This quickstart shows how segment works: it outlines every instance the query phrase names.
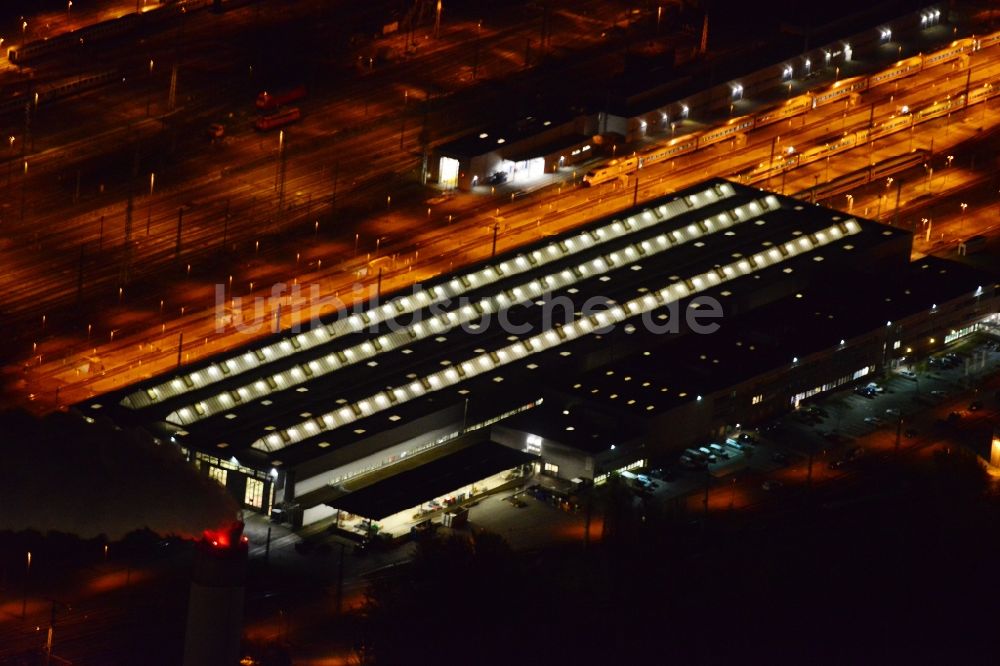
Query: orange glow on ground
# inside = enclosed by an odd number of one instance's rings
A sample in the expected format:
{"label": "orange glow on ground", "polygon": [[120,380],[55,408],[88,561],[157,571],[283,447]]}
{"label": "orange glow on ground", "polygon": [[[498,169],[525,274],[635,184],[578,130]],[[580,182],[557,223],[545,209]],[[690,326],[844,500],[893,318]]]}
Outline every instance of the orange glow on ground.
{"label": "orange glow on ground", "polygon": [[[555,530],[556,540],[561,541],[583,542],[585,539],[585,525],[583,520],[562,526]],[[595,542],[600,541],[603,529],[603,518],[599,516],[594,516],[591,521],[590,528],[590,541]]]}
{"label": "orange glow on ground", "polygon": [[[23,622],[21,617],[22,607],[22,600],[21,596],[17,594],[5,595],[4,603],[0,603],[0,625],[18,622]],[[30,619],[33,614],[49,612],[52,603],[48,600],[34,599],[29,596],[25,608],[26,616]]]}
{"label": "orange glow on ground", "polygon": [[96,578],[87,584],[87,591],[93,593],[103,593],[125,588],[126,586],[131,585],[147,580],[151,577],[148,572],[133,569],[131,572],[124,570],[101,574]]}

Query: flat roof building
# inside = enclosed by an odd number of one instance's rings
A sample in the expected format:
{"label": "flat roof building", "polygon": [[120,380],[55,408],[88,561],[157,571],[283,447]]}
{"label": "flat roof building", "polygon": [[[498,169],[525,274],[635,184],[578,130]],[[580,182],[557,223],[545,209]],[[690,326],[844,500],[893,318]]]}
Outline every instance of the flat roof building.
{"label": "flat roof building", "polygon": [[[997,311],[993,279],[967,267],[931,258],[910,264],[911,233],[717,178],[437,278],[414,289],[323,320],[308,330],[281,332],[240,349],[76,406],[83,415],[144,428],[162,441],[172,441],[253,509],[294,508],[295,525],[313,523],[353,509],[373,514],[412,506],[438,499],[427,496],[476,484],[467,474],[447,475],[456,465],[499,479],[535,471],[569,479],[602,480],[607,474],[715,437],[728,429],[788,409],[812,395],[862,378],[961,332],[967,332]],[[392,490],[391,507],[375,507],[375,483]],[[415,472],[413,460],[427,461],[434,473]],[[526,455],[498,455],[497,444]],[[397,470],[410,480],[391,482]]]}

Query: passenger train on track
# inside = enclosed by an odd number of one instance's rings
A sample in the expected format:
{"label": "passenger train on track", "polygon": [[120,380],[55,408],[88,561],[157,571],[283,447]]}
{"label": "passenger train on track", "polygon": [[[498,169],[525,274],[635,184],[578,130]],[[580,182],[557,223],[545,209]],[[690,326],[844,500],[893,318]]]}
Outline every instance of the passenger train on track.
{"label": "passenger train on track", "polygon": [[[735,118],[720,127],[681,136],[626,157],[614,159],[586,173],[583,179],[583,185],[592,186],[624,177],[642,168],[693,152],[719,142],[740,137],[745,132],[802,114],[812,109],[842,100],[849,100],[853,96],[893,81],[916,74],[926,68],[950,62],[977,51],[1000,45],[1000,30],[980,38],[972,37],[954,41],[943,49],[924,55],[918,55],[899,61],[889,68],[871,75],[843,79],[820,91],[805,93],[755,115]],[[787,155],[777,169],[790,168],[796,164],[804,164],[847,149],[860,142],[877,138],[962,107],[966,103],[964,94],[914,113],[897,117],[873,129],[852,133],[835,143],[817,147],[800,154]],[[996,96],[996,86],[969,91],[969,105]]]}
{"label": "passenger train on track", "polygon": [[917,111],[893,117],[870,128],[865,128],[846,133],[838,139],[812,147],[800,153],[784,153],[776,158],[773,163],[764,162],[748,171],[738,174],[738,179],[745,183],[755,183],[781,173],[782,171],[818,161],[825,158],[892,134],[906,130],[918,124],[956,112],[969,106],[986,101],[1000,95],[1000,84],[994,85],[988,84],[974,87],[969,93],[967,102],[965,93],[963,93],[942,101],[935,102]]}

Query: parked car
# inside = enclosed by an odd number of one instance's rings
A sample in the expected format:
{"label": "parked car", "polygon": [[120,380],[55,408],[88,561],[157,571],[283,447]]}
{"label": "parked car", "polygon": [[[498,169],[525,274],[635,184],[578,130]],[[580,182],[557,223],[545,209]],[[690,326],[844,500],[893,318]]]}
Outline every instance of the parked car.
{"label": "parked car", "polygon": [[979,400],[973,400],[969,405],[969,411],[977,411],[983,408],[983,402]]}
{"label": "parked car", "polygon": [[709,463],[714,463],[718,462],[718,458],[711,450],[706,447],[699,447],[697,450],[703,454],[707,458]]}
{"label": "parked car", "polygon": [[761,486],[764,491],[770,491],[777,490],[783,487],[783,483],[777,480],[765,480]]}
{"label": "parked car", "polygon": [[878,417],[874,416],[869,416],[864,418],[864,422],[874,425],[883,425],[883,420]]}
{"label": "parked car", "polygon": [[904,431],[904,436],[907,438],[913,438],[917,435],[917,431],[913,428],[909,428]]}
{"label": "parked car", "polygon": [[894,417],[898,417],[902,414],[898,408],[887,408],[885,411],[886,414]]}
{"label": "parked car", "polygon": [[727,438],[726,445],[730,447],[740,451],[744,451],[748,449],[749,445],[731,438]]}
{"label": "parked car", "polygon": [[828,412],[823,408],[815,405],[811,405],[805,408],[805,412],[810,415],[815,417],[824,418],[828,417]]}
{"label": "parked car", "polygon": [[690,456],[686,454],[680,457],[679,462],[683,467],[694,470],[704,469],[707,465],[707,461],[703,459]]}
{"label": "parked car", "polygon": [[917,379],[917,375],[915,372],[908,370],[902,370],[898,373],[902,376],[908,379],[915,380]]}
{"label": "parked car", "polygon": [[709,444],[709,449],[714,453],[720,458],[726,460],[730,458],[729,454],[723,447],[716,443]]}

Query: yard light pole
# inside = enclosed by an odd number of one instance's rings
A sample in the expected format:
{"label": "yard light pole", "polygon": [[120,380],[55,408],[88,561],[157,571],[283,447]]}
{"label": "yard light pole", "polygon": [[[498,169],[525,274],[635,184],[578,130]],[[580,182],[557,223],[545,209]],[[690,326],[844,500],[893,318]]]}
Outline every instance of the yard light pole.
{"label": "yard light pole", "polygon": [[32,554],[28,550],[26,560],[26,570],[25,579],[23,587],[22,606],[21,616],[23,620],[26,616],[27,593],[32,561]]}

